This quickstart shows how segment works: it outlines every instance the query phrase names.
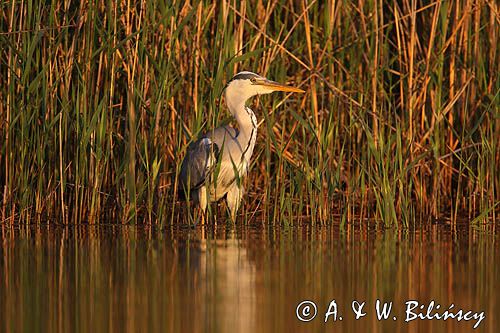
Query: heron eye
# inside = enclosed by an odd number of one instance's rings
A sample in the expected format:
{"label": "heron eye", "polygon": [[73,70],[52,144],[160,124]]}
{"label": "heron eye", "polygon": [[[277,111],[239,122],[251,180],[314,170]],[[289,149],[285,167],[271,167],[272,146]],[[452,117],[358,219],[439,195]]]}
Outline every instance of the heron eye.
{"label": "heron eye", "polygon": [[254,77],[253,77],[249,80],[251,80],[251,82],[255,84],[257,81],[258,80]]}

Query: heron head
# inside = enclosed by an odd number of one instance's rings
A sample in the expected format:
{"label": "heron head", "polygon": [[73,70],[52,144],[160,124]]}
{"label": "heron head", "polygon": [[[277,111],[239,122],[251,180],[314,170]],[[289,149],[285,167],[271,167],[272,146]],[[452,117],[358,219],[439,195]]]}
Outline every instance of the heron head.
{"label": "heron head", "polygon": [[244,101],[253,96],[271,93],[275,91],[294,92],[304,93],[303,90],[295,87],[289,86],[276,82],[270,80],[257,74],[247,71],[243,71],[235,75],[228,83],[225,90],[226,99],[230,104],[232,100],[242,100]]}

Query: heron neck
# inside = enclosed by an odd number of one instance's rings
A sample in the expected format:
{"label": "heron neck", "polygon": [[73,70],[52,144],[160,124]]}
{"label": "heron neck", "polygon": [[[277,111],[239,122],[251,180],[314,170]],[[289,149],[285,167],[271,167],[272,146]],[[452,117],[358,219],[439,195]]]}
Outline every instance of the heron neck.
{"label": "heron neck", "polygon": [[239,134],[237,139],[243,152],[243,157],[248,160],[249,160],[253,152],[257,135],[257,120],[255,115],[251,109],[245,106],[245,101],[241,101],[238,105],[230,104],[229,103],[228,107],[235,118],[238,124],[239,128]]}

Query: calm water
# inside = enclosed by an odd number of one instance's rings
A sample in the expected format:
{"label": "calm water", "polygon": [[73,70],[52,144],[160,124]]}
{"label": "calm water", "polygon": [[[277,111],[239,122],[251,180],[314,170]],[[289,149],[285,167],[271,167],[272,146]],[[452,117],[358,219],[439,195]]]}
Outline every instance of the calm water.
{"label": "calm water", "polygon": [[[415,320],[405,324],[406,301],[416,300],[426,305],[432,300],[441,305],[440,314],[454,302],[453,312],[461,309],[484,313],[485,317],[476,331],[497,333],[500,328],[500,251],[497,231],[477,231],[465,226],[453,230],[448,226],[432,226],[427,229],[407,233],[393,230],[378,231],[357,227],[341,233],[338,227],[323,228],[315,227],[276,228],[257,226],[222,226],[192,230],[176,227],[161,232],[142,227],[105,226],[101,227],[13,227],[0,224],[0,331],[98,332],[102,331],[223,332],[470,332],[477,320]],[[296,316],[297,305],[304,300],[315,301],[318,315],[311,322],[301,323]],[[388,320],[378,322],[375,309],[376,299],[394,303]],[[354,300],[367,303],[362,310],[367,315],[355,321],[351,305]],[[337,322],[332,314],[324,324],[325,313],[332,299],[337,306]],[[307,309],[301,309],[300,314],[307,315]]]}

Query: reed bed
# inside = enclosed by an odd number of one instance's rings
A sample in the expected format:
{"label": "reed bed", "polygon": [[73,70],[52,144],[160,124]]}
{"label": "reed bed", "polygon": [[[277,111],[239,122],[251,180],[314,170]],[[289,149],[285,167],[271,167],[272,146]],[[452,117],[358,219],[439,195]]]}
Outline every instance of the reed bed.
{"label": "reed bed", "polygon": [[250,70],[278,81],[292,83],[308,91],[303,95],[271,95],[256,100],[252,105],[262,123],[240,217],[243,224],[256,219],[265,223],[343,223],[375,221],[388,226],[406,227],[445,219],[453,222],[465,217],[471,223],[495,223],[500,209],[500,86],[499,63],[500,8],[497,1],[334,1],[176,1],[71,1],[6,0],[0,2],[0,217],[4,224],[23,220],[56,223],[183,223],[186,211],[175,197],[176,173],[188,143],[206,127],[220,124],[229,120],[221,95],[225,82],[240,70]]}

